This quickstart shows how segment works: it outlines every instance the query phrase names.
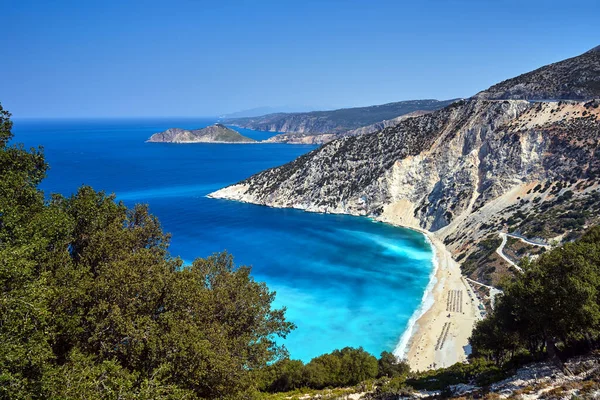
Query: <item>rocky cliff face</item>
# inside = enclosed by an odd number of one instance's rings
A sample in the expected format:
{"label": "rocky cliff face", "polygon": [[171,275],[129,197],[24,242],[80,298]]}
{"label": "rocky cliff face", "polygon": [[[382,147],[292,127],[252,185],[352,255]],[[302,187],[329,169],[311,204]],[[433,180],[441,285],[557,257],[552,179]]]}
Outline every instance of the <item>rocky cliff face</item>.
{"label": "rocky cliff face", "polygon": [[[505,100],[499,101],[472,99],[458,102],[433,113],[401,121],[398,125],[373,134],[343,138],[329,143],[285,165],[262,172],[244,181],[213,193],[212,197],[225,198],[277,207],[292,207],[309,211],[366,215],[390,222],[423,228],[437,233],[457,256],[468,254],[475,250],[474,244],[503,228],[507,218],[516,213],[528,213],[533,207],[548,203],[585,181],[585,190],[577,192],[576,196],[584,196],[597,188],[600,175],[600,130],[598,102],[532,103],[520,100]],[[525,192],[541,182],[565,182],[563,186],[551,196],[535,201],[537,195]],[[475,271],[474,276],[482,279],[481,271]]]}
{"label": "rocky cliff face", "polygon": [[533,71],[499,83],[477,94],[478,99],[501,99],[556,100],[565,99],[582,100],[600,97],[600,46],[579,56],[548,65]]}
{"label": "rocky cliff face", "polygon": [[277,207],[292,207],[309,211],[366,215],[383,221],[434,231],[461,263],[462,272],[480,281],[496,283],[502,274],[513,268],[506,260],[493,254],[501,241],[497,233],[504,230],[547,240],[565,241],[578,236],[587,226],[600,222],[600,100],[532,102],[520,99],[600,96],[600,51],[595,49],[580,56],[551,65],[494,86],[471,99],[455,102],[440,110],[424,115],[404,119],[375,133],[344,137],[328,143],[288,164],[262,172],[237,184],[215,192],[211,196]]}
{"label": "rocky cliff face", "polygon": [[194,130],[188,130],[177,128],[170,128],[163,132],[152,135],[147,142],[187,143],[251,143],[256,141],[240,134],[236,131],[228,128],[220,123],[215,125],[200,129]]}
{"label": "rocky cliff face", "polygon": [[[525,101],[507,101],[497,102],[472,100],[459,102],[435,113],[402,121],[399,125],[370,135],[344,138],[330,143],[288,164],[256,175],[239,184],[215,193],[213,197],[225,197],[278,207],[292,207],[321,212],[347,213],[365,215],[382,215],[386,206],[401,200],[408,201],[414,207],[414,214],[422,228],[435,230],[447,225],[454,214],[464,210],[470,205],[474,191],[480,187],[478,166],[489,152],[484,150],[493,146],[498,139],[491,134],[497,127],[515,119],[530,106]],[[498,185],[484,182],[493,189]],[[496,180],[500,177],[489,177]]]}

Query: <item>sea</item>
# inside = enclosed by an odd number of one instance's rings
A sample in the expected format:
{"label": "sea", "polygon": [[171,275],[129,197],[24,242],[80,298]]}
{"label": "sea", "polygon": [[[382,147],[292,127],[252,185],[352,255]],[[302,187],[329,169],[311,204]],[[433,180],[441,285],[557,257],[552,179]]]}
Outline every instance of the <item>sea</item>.
{"label": "sea", "polygon": [[[114,119],[14,119],[14,141],[30,147],[42,146],[50,169],[41,187],[49,197],[50,193],[72,194],[83,184],[113,194],[128,205],[144,202],[160,220],[164,230],[172,234],[170,253],[189,263],[196,258],[224,251],[232,254],[237,265],[252,265],[252,276],[276,292],[275,307],[287,307],[286,317],[298,327],[285,339],[278,339],[288,350],[291,358],[307,362],[314,357],[345,347],[361,347],[377,357],[383,351],[401,352],[414,322],[426,302],[425,293],[433,271],[432,248],[421,233],[376,222],[364,217],[311,213],[290,209],[278,209],[225,200],[208,198],[207,194],[271,167],[282,165],[316,148],[312,145],[267,144],[174,144],[145,142],[152,134],[172,127],[201,128],[214,123],[216,119],[168,118],[124,118]],[[261,141],[276,134],[236,128],[242,134]]]}

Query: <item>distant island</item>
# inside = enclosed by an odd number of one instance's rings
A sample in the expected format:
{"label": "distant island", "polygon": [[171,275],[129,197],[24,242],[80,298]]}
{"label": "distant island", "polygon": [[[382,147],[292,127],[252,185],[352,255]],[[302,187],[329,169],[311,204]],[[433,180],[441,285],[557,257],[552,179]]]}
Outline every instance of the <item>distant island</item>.
{"label": "distant island", "polygon": [[238,132],[223,125],[218,123],[201,129],[189,130],[178,128],[171,128],[159,133],[155,133],[149,138],[147,142],[158,143],[255,143],[258,141],[242,135]]}

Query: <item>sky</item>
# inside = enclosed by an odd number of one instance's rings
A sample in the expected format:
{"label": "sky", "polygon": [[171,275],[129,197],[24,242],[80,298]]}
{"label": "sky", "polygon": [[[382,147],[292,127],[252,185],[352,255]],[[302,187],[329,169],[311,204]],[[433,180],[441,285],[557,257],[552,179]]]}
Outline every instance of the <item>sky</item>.
{"label": "sky", "polygon": [[217,0],[213,1],[191,0],[0,0],[0,44],[3,56],[0,65],[0,103],[16,117],[72,117],[213,116],[258,107],[333,108],[363,106],[411,99],[468,97],[500,81],[556,61],[575,56],[600,44],[600,1],[474,0],[368,1],[342,0]]}

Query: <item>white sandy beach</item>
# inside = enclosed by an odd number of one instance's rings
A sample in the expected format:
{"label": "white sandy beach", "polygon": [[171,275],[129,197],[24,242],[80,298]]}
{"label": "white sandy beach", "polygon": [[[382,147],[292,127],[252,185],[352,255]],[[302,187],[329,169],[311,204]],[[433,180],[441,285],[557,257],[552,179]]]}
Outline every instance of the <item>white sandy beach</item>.
{"label": "white sandy beach", "polygon": [[425,305],[432,304],[417,320],[411,330],[409,339],[405,347],[397,349],[396,354],[407,358],[412,370],[419,371],[440,367],[446,367],[466,360],[469,347],[468,341],[475,323],[480,318],[479,301],[461,273],[459,264],[453,259],[450,253],[441,240],[435,234],[418,227],[418,222],[414,219],[411,205],[405,201],[399,201],[388,208],[379,220],[396,225],[407,227],[418,231],[427,236],[434,252],[436,267],[433,287],[428,287],[431,292],[425,294]]}
{"label": "white sandy beach", "polygon": [[[406,356],[412,369],[418,371],[447,366],[466,360],[468,353],[468,339],[471,334],[475,322],[480,319],[478,306],[479,302],[472,290],[461,274],[459,265],[454,260],[442,242],[434,234],[421,230],[429,239],[433,247],[437,261],[436,282],[432,291],[434,301],[431,307],[418,319],[413,328],[406,352]],[[450,304],[447,303],[450,295]]]}

